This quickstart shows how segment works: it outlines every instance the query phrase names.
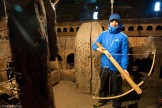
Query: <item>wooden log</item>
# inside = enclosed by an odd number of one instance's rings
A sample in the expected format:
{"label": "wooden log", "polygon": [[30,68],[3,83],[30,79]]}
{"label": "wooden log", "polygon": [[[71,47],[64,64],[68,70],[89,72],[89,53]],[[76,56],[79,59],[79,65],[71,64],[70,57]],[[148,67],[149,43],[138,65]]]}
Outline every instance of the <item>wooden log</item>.
{"label": "wooden log", "polygon": [[8,15],[8,17],[9,39],[11,47],[11,51],[13,59],[13,64],[17,83],[18,83],[20,91],[19,92],[19,97],[21,105],[24,108],[55,108],[54,101],[53,96],[54,98],[52,86],[50,81],[51,79],[49,67],[49,58],[48,43],[47,38],[46,29],[40,20],[37,14],[35,13],[36,11],[35,5],[40,5],[39,3],[34,5],[34,1],[30,0],[30,2],[24,6],[22,7],[20,6],[21,11],[16,10],[14,6],[11,6]]}

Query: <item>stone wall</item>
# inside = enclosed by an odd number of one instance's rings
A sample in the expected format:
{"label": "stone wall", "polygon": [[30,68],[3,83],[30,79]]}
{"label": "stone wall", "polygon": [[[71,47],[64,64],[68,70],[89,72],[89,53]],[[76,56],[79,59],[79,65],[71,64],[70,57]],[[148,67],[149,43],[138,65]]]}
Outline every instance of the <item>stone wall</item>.
{"label": "stone wall", "polygon": [[6,68],[7,68],[8,62],[12,61],[10,59],[11,56],[9,42],[7,32],[7,28],[6,23],[4,18],[1,23],[0,21],[0,81],[4,81],[8,80]]}
{"label": "stone wall", "polygon": [[[129,43],[130,41],[130,46],[131,48],[135,48],[134,53],[135,53],[137,54],[142,53],[142,51],[146,51],[150,44],[150,49],[152,44],[153,43],[148,43],[150,42],[148,41],[150,37],[153,39],[158,49],[156,55],[156,59],[154,67],[153,74],[150,75],[151,79],[156,79],[162,78],[162,76],[159,74],[161,73],[162,61],[161,57],[162,53],[160,49],[161,49],[162,29],[162,23],[161,19],[155,19],[157,18],[153,19],[136,19],[122,20],[124,27],[123,32],[128,35]],[[67,22],[63,23],[58,23],[57,27],[58,37],[58,44],[60,51],[59,49],[59,53],[62,59],[62,62],[61,60],[63,66],[62,73],[67,73],[64,71],[69,70],[67,66],[68,64],[67,60],[69,52],[72,53],[76,54],[75,50],[75,46],[73,42],[72,44],[72,40],[74,42],[77,32],[81,25],[87,22]],[[143,59],[140,61],[142,64],[142,66],[148,67],[147,70],[140,70],[145,72],[140,72],[140,74],[144,77],[149,70],[152,62],[152,55],[150,50],[150,56],[149,54],[148,59]],[[99,22],[103,30],[106,30],[108,21],[106,20],[101,20],[97,21]],[[70,42],[70,44],[69,44],[65,42],[65,41],[67,37]],[[64,74],[64,80],[67,75],[68,78],[69,72],[68,75]],[[141,55],[136,58],[141,59]],[[81,88],[81,90],[85,90],[85,88]],[[93,89],[92,93],[96,92]],[[70,75],[76,75],[71,73]],[[71,49],[69,50],[68,48],[70,47]],[[74,63],[74,68],[75,66],[75,61]],[[88,92],[86,93],[89,93],[89,90],[87,90]],[[70,45],[69,46],[69,47],[66,46]],[[134,73],[137,74],[137,72]],[[96,84],[98,83],[97,81]]]}
{"label": "stone wall", "polygon": [[[151,76],[152,79],[158,79],[162,77],[161,73],[162,61],[162,52],[161,48],[162,44],[162,20],[157,18],[153,19],[131,19],[127,20],[123,19],[122,21],[124,26],[123,32],[128,35],[129,40],[131,43],[131,47],[139,46],[143,46],[144,44],[145,39],[149,38],[149,36],[153,37],[154,40],[158,49],[157,52],[156,56],[156,60],[153,73]],[[58,23],[57,25],[57,29],[59,53],[58,62],[59,66],[58,68],[60,73],[56,74],[60,77],[58,81],[61,79],[62,80],[66,80],[75,81],[75,64],[74,60],[75,54],[75,40],[76,34],[81,25],[87,21],[82,21],[80,22],[70,22]],[[0,69],[2,69],[6,68],[7,64],[7,60],[9,60],[8,55],[10,55],[10,49],[7,36],[7,29],[6,24],[4,19],[3,22],[0,22],[1,33],[2,35],[2,30],[5,34],[0,40],[0,56]],[[100,20],[97,22],[99,22],[103,30],[107,29],[108,20]],[[4,77],[3,81],[4,80],[8,79],[5,71],[5,75],[3,74]],[[7,56],[4,59],[3,56]],[[68,60],[72,60],[69,63]],[[144,63],[148,62],[146,61],[147,62],[142,62]],[[2,76],[1,79],[2,80]]]}

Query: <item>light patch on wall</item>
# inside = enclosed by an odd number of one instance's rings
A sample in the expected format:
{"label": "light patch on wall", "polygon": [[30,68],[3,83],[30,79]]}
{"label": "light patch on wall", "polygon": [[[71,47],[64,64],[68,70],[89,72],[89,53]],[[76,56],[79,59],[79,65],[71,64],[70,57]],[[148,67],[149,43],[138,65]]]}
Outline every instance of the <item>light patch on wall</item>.
{"label": "light patch on wall", "polygon": [[96,3],[98,1],[96,0],[88,0],[89,3]]}
{"label": "light patch on wall", "polygon": [[96,20],[98,19],[98,12],[93,12],[93,19]]}
{"label": "light patch on wall", "polygon": [[154,11],[160,11],[160,2],[156,2],[155,4]]}

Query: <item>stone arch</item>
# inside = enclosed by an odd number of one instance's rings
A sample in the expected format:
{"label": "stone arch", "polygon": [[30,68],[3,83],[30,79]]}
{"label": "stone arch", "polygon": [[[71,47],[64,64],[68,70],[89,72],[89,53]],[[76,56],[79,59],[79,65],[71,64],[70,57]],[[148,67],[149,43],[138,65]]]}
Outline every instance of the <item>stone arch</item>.
{"label": "stone arch", "polygon": [[128,31],[134,31],[134,27],[133,26],[129,26]]}
{"label": "stone arch", "polygon": [[61,29],[59,28],[57,28],[57,32],[61,32]]}
{"label": "stone arch", "polygon": [[68,53],[66,60],[68,70],[69,69],[73,69],[74,67],[74,53],[70,53],[69,55]]}
{"label": "stone arch", "polygon": [[152,59],[148,57],[149,58],[138,59],[138,58],[134,61],[133,65],[134,65],[135,68],[136,66],[136,71],[148,72],[150,70],[152,63]]}
{"label": "stone arch", "polygon": [[77,27],[76,30],[77,32],[79,29],[79,27]]}
{"label": "stone arch", "polygon": [[70,32],[74,32],[74,28],[70,27]]}
{"label": "stone arch", "polygon": [[156,30],[162,30],[162,26],[158,25],[156,28]]}
{"label": "stone arch", "polygon": [[122,31],[125,31],[125,27],[124,28],[123,26]]}
{"label": "stone arch", "polygon": [[67,32],[67,28],[63,28],[63,32]]}
{"label": "stone arch", "polygon": [[151,26],[147,26],[147,30],[149,31],[153,30],[153,27]]}
{"label": "stone arch", "polygon": [[142,26],[138,26],[137,29],[137,31],[139,31],[143,30],[143,27]]}

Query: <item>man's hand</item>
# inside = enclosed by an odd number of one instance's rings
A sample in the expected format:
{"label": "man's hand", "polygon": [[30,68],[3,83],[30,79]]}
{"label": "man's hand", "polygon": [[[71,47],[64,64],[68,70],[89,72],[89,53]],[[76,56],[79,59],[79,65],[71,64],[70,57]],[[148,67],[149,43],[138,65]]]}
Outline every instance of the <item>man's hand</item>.
{"label": "man's hand", "polygon": [[103,53],[104,53],[105,49],[104,47],[98,47],[97,50],[98,52]]}
{"label": "man's hand", "polygon": [[[126,70],[124,70],[127,75],[129,76],[129,72]],[[122,76],[124,75],[121,75],[122,79],[126,79]]]}

